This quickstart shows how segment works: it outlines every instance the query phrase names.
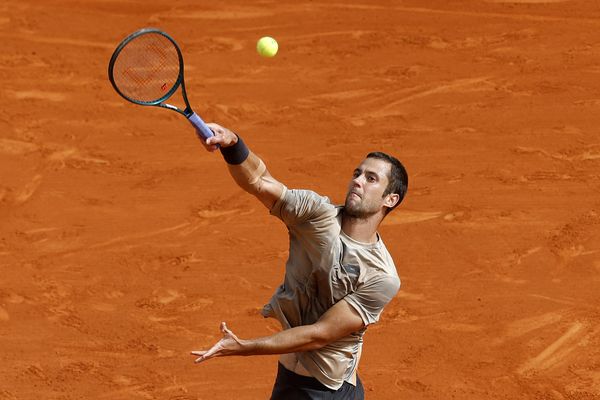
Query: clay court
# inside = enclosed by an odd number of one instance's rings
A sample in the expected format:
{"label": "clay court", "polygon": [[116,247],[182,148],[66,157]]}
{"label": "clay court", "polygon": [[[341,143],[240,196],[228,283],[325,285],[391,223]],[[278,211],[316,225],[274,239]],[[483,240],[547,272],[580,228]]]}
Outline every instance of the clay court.
{"label": "clay court", "polygon": [[[146,26],[162,28],[178,41],[185,57],[187,93],[196,112],[239,133],[268,166],[272,175],[290,187],[309,188],[342,203],[353,169],[369,151],[382,150],[399,156],[410,173],[409,193],[400,208],[387,217],[380,231],[397,265],[403,286],[378,323],[368,328],[359,372],[369,399],[515,399],[600,400],[600,7],[597,1],[524,0],[404,1],[210,1],[25,0],[0,4],[0,400],[151,399],[266,399],[270,394],[277,367],[277,356],[220,358],[195,366],[189,351],[206,348],[220,338],[219,323],[224,320],[241,338],[267,335],[280,329],[276,321],[263,319],[259,312],[281,281],[288,247],[286,227],[231,181],[221,156],[204,151],[188,121],[172,111],[129,104],[115,93],[107,78],[107,65],[114,48],[127,34]],[[258,37],[275,36],[281,48],[273,59],[260,58],[254,50]]]}

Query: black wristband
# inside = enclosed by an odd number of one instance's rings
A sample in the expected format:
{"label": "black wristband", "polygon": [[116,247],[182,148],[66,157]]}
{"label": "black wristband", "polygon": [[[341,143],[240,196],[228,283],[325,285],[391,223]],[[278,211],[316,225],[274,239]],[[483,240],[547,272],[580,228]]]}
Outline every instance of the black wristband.
{"label": "black wristband", "polygon": [[236,134],[238,140],[236,144],[232,146],[228,147],[220,147],[220,150],[225,160],[228,164],[237,165],[241,164],[248,158],[249,154],[249,150],[239,135]]}

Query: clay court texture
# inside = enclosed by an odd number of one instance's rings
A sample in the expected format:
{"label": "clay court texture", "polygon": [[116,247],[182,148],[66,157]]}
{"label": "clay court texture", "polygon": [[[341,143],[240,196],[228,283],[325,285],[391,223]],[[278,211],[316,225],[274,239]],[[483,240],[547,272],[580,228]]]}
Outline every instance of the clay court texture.
{"label": "clay court texture", "polygon": [[[396,262],[403,286],[378,323],[368,328],[360,371],[368,399],[599,399],[600,390],[600,4],[596,1],[276,1],[116,1],[22,0],[0,4],[0,400],[43,399],[265,399],[270,395],[278,356],[219,358],[196,366],[188,351],[205,349],[220,338],[219,323],[224,320],[241,338],[267,335],[280,330],[277,321],[263,319],[258,313],[282,280],[288,241],[286,227],[232,181],[220,155],[205,152],[185,118],[171,111],[127,103],[115,93],[107,78],[107,65],[114,48],[128,34],[147,25],[164,29],[178,41],[185,57],[188,95],[194,108],[206,121],[215,121],[238,132],[268,166],[272,174],[289,187],[312,189],[341,203],[353,169],[369,151],[382,150],[399,156],[411,174],[406,201],[383,222],[380,232]],[[269,60],[256,55],[256,39],[268,35],[279,40],[279,55]]]}

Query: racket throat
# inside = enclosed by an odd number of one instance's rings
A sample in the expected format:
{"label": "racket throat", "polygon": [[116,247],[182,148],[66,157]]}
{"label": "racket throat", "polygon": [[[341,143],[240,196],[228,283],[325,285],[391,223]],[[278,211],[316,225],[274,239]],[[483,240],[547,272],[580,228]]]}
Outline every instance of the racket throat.
{"label": "racket throat", "polygon": [[181,94],[184,101],[185,106],[186,106],[184,110],[183,109],[183,114],[189,119],[194,113],[190,106],[189,101],[187,95],[184,78],[183,75],[183,65],[179,68],[181,69],[180,74]]}
{"label": "racket throat", "polygon": [[189,119],[193,114],[194,116],[194,111],[192,110],[190,106],[187,106],[183,111],[184,116],[185,116]]}

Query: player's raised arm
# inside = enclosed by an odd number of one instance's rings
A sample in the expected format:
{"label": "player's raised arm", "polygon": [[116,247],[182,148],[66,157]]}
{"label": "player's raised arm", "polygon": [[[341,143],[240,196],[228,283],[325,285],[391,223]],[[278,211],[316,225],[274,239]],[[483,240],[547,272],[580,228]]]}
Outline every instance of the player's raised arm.
{"label": "player's raised arm", "polygon": [[230,130],[214,123],[207,124],[212,131],[216,135],[206,140],[204,144],[208,151],[213,151],[220,149],[226,162],[227,162],[229,171],[234,180],[242,189],[258,198],[269,210],[281,196],[285,186],[273,178],[269,173],[263,161],[251,151],[250,151],[241,138]]}

